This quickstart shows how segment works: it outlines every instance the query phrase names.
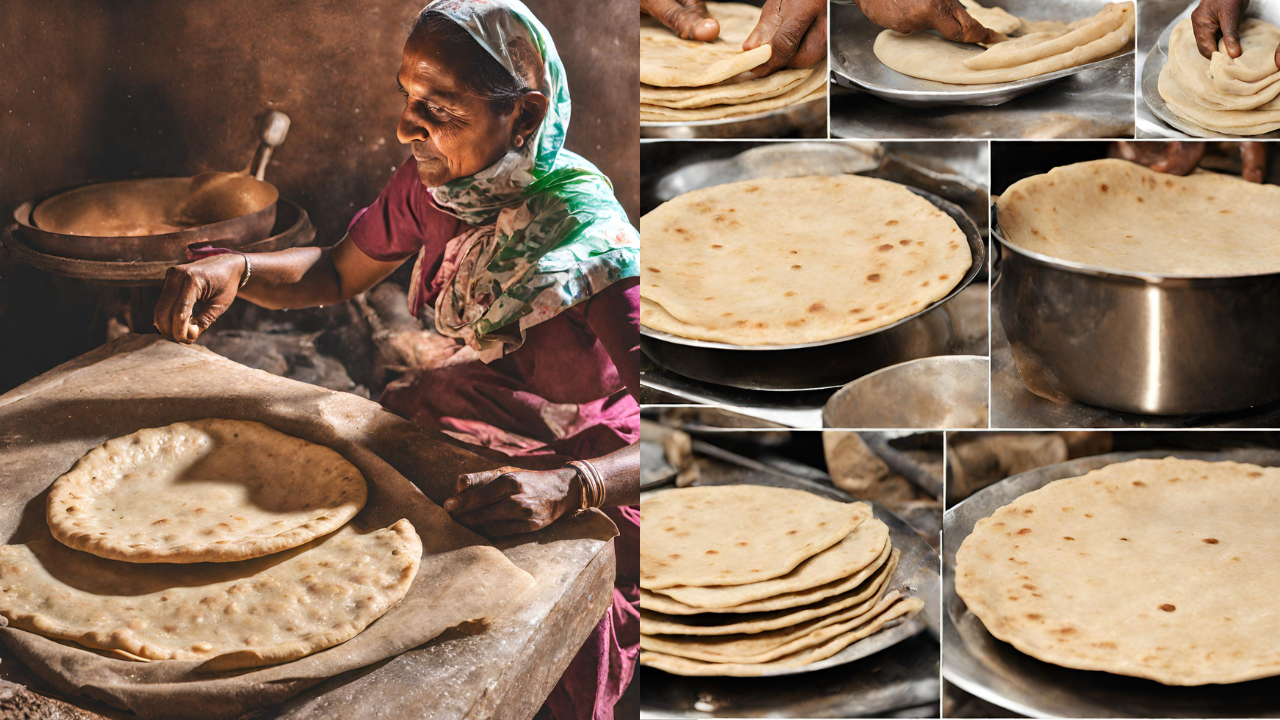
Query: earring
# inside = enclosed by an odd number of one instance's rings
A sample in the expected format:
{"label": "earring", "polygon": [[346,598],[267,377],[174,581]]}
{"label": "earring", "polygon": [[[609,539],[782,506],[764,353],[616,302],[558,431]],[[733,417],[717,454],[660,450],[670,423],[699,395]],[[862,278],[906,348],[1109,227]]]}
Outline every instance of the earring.
{"label": "earring", "polygon": [[521,147],[524,143],[524,137],[517,135],[514,140],[516,147]]}

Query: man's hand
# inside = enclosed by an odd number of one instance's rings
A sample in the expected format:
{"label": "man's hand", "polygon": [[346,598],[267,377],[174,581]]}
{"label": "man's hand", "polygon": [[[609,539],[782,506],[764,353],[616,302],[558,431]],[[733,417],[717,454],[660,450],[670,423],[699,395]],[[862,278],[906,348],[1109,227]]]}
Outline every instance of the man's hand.
{"label": "man's hand", "polygon": [[[1210,58],[1218,48],[1219,35],[1222,38],[1228,55],[1233,58],[1238,58],[1243,53],[1239,41],[1239,28],[1249,4],[1249,0],[1202,0],[1191,15],[1192,26],[1198,49],[1204,58]],[[1280,49],[1276,55],[1280,63]]]}
{"label": "man's hand", "polygon": [[771,45],[771,56],[767,62],[752,71],[758,77],[767,76],[785,67],[810,67],[824,59],[827,53],[826,0],[767,0],[763,8],[760,21],[743,44],[743,50],[751,50],[766,43]]}
{"label": "man's hand", "polygon": [[581,488],[577,473],[572,467],[549,471],[531,471],[505,467],[500,469],[459,476],[456,488],[456,495],[445,502],[444,508],[458,522],[493,537],[532,532],[544,528],[571,510],[581,506]]}
{"label": "man's hand", "polygon": [[972,17],[958,0],[855,0],[862,12],[878,26],[904,34],[922,30],[935,30],[949,40],[967,43],[992,43],[998,39],[997,34],[980,24]]}
{"label": "man's hand", "polygon": [[702,0],[640,0],[641,11],[654,17],[680,37],[685,39],[706,42],[714,41],[719,35],[719,23],[710,17]]}
{"label": "man's hand", "polygon": [[240,281],[246,269],[246,257],[237,253],[226,253],[212,256],[195,262],[171,267],[167,272],[163,288],[154,312],[154,324],[162,336],[180,343],[192,343],[219,317],[228,309],[236,296]]}

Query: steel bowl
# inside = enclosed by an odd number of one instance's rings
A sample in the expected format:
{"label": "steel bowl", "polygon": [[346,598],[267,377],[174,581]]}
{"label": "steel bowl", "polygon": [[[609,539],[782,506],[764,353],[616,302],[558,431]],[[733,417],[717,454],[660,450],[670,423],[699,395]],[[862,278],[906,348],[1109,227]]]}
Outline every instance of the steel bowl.
{"label": "steel bowl", "polygon": [[885,367],[920,358],[948,354],[954,350],[956,339],[950,318],[942,306],[966,288],[985,266],[986,247],[972,219],[959,207],[931,193],[904,186],[946,212],[958,225],[968,241],[973,263],[962,279],[946,296],[914,314],[885,327],[855,335],[807,344],[746,346],[689,339],[641,326],[641,350],[655,362],[679,375],[705,382],[752,390],[785,391],[840,387],[853,380]]}
{"label": "steel bowl", "polygon": [[118,202],[145,201],[147,197],[176,195],[190,185],[191,178],[149,178],[145,179],[86,184],[52,192],[20,205],[14,214],[23,236],[33,249],[45,255],[84,260],[129,262],[186,261],[188,246],[199,245],[234,248],[261,241],[270,236],[276,218],[278,190],[268,183],[247,178],[261,185],[261,206],[254,212],[173,232],[141,236],[96,236],[57,231],[41,226],[40,213],[57,205],[59,215],[73,215],[77,209]]}
{"label": "steel bowl", "polygon": [[1001,246],[999,279],[995,285],[1001,322],[1012,347],[1020,378],[1032,391],[1045,396],[1061,396],[1118,411],[1157,415],[1198,414],[1237,410],[1280,400],[1280,337],[1272,323],[1280,314],[1280,273],[1218,278],[1171,277],[1144,273],[1114,271],[1061,260],[1019,248],[1004,238],[993,206],[992,235]]}
{"label": "steel bowl", "polygon": [[824,427],[863,429],[888,428],[987,428],[990,361],[986,356],[951,355],[918,359],[879,370],[847,384],[827,401],[822,414]]}

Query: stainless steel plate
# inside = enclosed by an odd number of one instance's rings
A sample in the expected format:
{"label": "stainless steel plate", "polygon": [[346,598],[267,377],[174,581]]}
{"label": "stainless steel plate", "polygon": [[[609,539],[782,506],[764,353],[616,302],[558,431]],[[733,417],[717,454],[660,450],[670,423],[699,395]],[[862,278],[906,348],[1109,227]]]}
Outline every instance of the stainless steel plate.
{"label": "stainless steel plate", "polygon": [[[647,668],[642,683],[642,717],[707,717],[722,716],[817,717],[828,716],[811,710],[806,714],[792,714],[780,708],[746,714],[740,706],[734,707],[730,689],[749,683],[758,686],[777,683],[779,698],[788,696],[790,690],[802,686],[805,676],[862,659],[885,650],[927,630],[927,646],[935,652],[940,623],[938,556],[923,538],[906,522],[888,510],[871,502],[874,515],[888,526],[893,547],[900,551],[899,565],[890,584],[892,588],[903,588],[903,594],[921,598],[926,605],[913,620],[886,629],[855,643],[831,658],[805,667],[777,671],[761,678],[682,677]],[[750,484],[799,489],[840,502],[856,502],[854,498],[836,488],[779,473],[743,471],[737,484]],[[930,691],[937,698],[938,687],[922,688],[916,683],[915,694],[898,702],[885,702],[886,698],[871,698],[872,702],[884,703],[880,710],[928,702]],[[716,703],[715,712],[705,704],[705,698],[724,698],[724,703]],[[821,686],[813,686],[814,702],[823,700]],[[796,676],[786,680],[770,680],[776,676]]]}
{"label": "stainless steel plate", "polygon": [[[1158,80],[1160,73],[1168,59],[1168,51],[1171,34],[1176,25],[1190,16],[1199,3],[1193,2],[1177,16],[1161,33],[1155,45],[1146,56],[1142,69],[1141,92],[1146,105],[1158,118],[1172,127],[1193,137],[1213,139],[1269,139],[1280,138],[1280,131],[1273,131],[1262,135],[1250,136],[1227,135],[1208,130],[1174,115],[1158,91]],[[1250,5],[1247,13],[1249,17],[1256,17],[1270,23],[1280,25],[1280,5],[1257,2]]]}
{"label": "stainless steel plate", "polygon": [[[969,105],[990,106],[1001,104],[1058,80],[1093,68],[1110,67],[1114,64],[1133,64],[1133,49],[1083,65],[1013,82],[982,85],[958,85],[925,80],[901,74],[885,66],[873,53],[874,39],[882,31],[854,6],[833,4],[831,10],[830,63],[839,84],[860,89],[894,103],[912,107],[933,107],[951,105]],[[994,3],[1015,15],[1033,20],[1073,20],[1091,16],[1102,10],[1109,0],[1058,0],[1050,4],[1033,0],[1002,0]]]}
{"label": "stainless steel plate", "polygon": [[823,410],[823,427],[866,429],[889,428],[988,428],[988,408],[990,364],[986,356],[950,355],[913,360],[876,371],[846,385],[829,399]]}
{"label": "stainless steel plate", "polygon": [[1035,659],[994,638],[954,592],[955,553],[978,521],[1024,494],[1063,478],[1079,476],[1100,467],[1139,458],[1163,457],[1246,462],[1264,466],[1280,466],[1280,452],[1271,450],[1236,450],[1217,452],[1174,451],[1111,453],[1048,466],[1012,477],[982,490],[945,512],[943,528],[943,630],[946,640],[943,652],[943,676],[969,693],[1014,712],[1033,717],[1150,717],[1161,718],[1234,717],[1280,717],[1280,677],[1227,685],[1172,687],[1148,680],[1100,672],[1069,669]]}

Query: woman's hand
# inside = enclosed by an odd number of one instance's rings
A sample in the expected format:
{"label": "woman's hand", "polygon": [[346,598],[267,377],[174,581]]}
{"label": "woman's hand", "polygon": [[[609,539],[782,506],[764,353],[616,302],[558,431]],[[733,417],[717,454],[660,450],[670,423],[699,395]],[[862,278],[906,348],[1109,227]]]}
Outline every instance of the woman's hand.
{"label": "woman's hand", "polygon": [[640,0],[641,11],[654,17],[680,37],[685,39],[708,42],[718,38],[720,29],[718,22],[710,17],[702,0]]}
{"label": "woman's hand", "polygon": [[154,313],[154,325],[164,337],[182,343],[193,343],[231,304],[236,297],[239,284],[246,269],[247,258],[239,254],[220,254],[194,262],[169,268],[162,291]]}
{"label": "woman's hand", "polygon": [[958,0],[856,0],[857,5],[868,18],[878,26],[904,34],[922,30],[935,30],[949,40],[967,43],[991,43],[997,39],[996,34],[976,21]]}
{"label": "woman's hand", "polygon": [[826,0],[767,0],[762,10],[761,19],[743,45],[743,50],[751,50],[768,42],[772,48],[770,60],[751,71],[758,77],[767,76],[785,67],[810,67],[824,59],[827,53]]}
{"label": "woman's hand", "polygon": [[[1207,148],[1205,142],[1118,142],[1117,147],[1118,155],[1122,158],[1148,167],[1158,172],[1183,176],[1195,170],[1204,156]],[[1266,165],[1266,144],[1259,142],[1230,143],[1239,146],[1242,158],[1242,177],[1251,182],[1262,183],[1265,175]]]}
{"label": "woman's hand", "polygon": [[445,501],[444,508],[459,523],[492,536],[503,536],[540,530],[567,513],[581,507],[582,490],[577,472],[572,468],[544,471],[521,470],[513,467],[504,468],[459,476],[455,496]]}
{"label": "woman's hand", "polygon": [[[1219,35],[1222,37],[1228,55],[1233,58],[1238,58],[1242,53],[1239,41],[1239,26],[1248,7],[1249,0],[1202,0],[1191,15],[1192,26],[1198,49],[1204,58],[1210,58],[1218,48]],[[1280,50],[1277,50],[1277,62],[1280,67]]]}

